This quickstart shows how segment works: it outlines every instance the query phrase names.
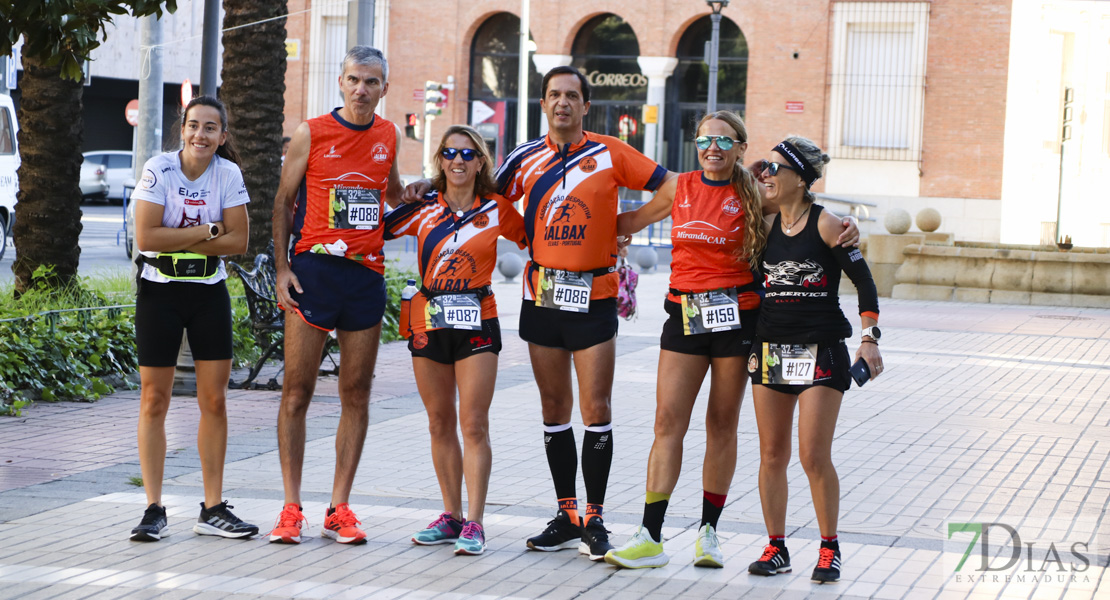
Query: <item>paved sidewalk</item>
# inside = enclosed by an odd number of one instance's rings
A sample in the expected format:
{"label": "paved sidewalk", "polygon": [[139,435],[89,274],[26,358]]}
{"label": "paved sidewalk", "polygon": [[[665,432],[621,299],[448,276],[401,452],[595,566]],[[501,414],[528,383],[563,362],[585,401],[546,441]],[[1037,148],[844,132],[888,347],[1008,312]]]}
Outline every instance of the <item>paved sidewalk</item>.
{"label": "paved sidewalk", "polygon": [[[543,553],[525,551],[524,539],[541,531],[554,512],[554,499],[542,445],[538,396],[524,345],[515,334],[520,284],[496,284],[506,336],[491,417],[494,462],[486,524],[489,546],[481,557],[453,557],[450,546],[414,547],[408,538],[442,510],[430,457],[427,427],[403,343],[383,346],[374,385],[370,429],[351,504],[371,537],[364,547],[345,547],[315,536],[296,547],[198,537],[190,531],[203,495],[195,442],[197,410],[187,398],[176,399],[168,420],[169,451],[164,492],[172,535],[155,545],[127,541],[145,506],[144,494],[127,481],[140,473],[134,448],[138,392],[121,392],[92,404],[37,404],[19,418],[0,421],[0,598],[619,598],[1081,598],[1110,598],[1110,517],[1110,310],[882,301],[884,377],[846,395],[833,452],[841,480],[842,582],[820,587],[808,581],[820,541],[805,476],[795,458],[791,465],[788,536],[795,572],[770,578],[749,577],[745,569],[766,543],[757,489],[758,446],[749,390],[741,413],[738,467],[720,525],[727,567],[714,571],[690,566],[699,515],[704,424],[696,415],[686,440],[683,471],[663,530],[672,564],[659,570],[622,571],[571,552]],[[654,414],[656,367],[666,272],[641,276],[639,319],[621,324],[614,395],[615,452],[605,519],[618,544],[639,524]],[[275,434],[279,392],[230,391],[230,436],[224,488],[238,515],[268,530],[281,507],[282,490]],[[304,484],[305,511],[314,536],[329,501],[339,407],[335,379],[323,378],[309,414]],[[844,302],[849,315],[855,312],[853,296]],[[704,408],[705,389],[694,415]]]}

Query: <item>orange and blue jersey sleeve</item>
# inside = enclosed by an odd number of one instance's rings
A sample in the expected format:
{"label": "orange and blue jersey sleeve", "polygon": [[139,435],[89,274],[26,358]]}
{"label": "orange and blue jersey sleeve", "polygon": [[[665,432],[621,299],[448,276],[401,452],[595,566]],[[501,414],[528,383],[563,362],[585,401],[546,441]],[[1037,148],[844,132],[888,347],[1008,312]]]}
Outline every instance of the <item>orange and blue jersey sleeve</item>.
{"label": "orange and blue jersey sleeve", "polygon": [[534,152],[543,148],[545,143],[545,138],[541,137],[521,144],[510,153],[496,173],[497,193],[511,201],[516,201],[525,194],[523,173],[520,168],[525,159]]}
{"label": "orange and blue jersey sleeve", "polygon": [[663,182],[667,173],[666,169],[619,139],[614,138],[605,140],[616,167],[615,172],[619,185],[632,189],[639,190],[655,191]]}
{"label": "orange and blue jersey sleeve", "polygon": [[423,202],[416,202],[408,204],[403,204],[387,212],[383,218],[383,235],[386,240],[396,239],[408,235],[418,235],[420,227],[417,217],[429,201],[435,201],[436,196],[434,190],[424,196]]}
{"label": "orange and blue jersey sleeve", "polygon": [[522,216],[508,199],[498,196],[493,197],[497,203],[499,219],[500,235],[506,239],[516,243],[520,249],[526,248],[526,235],[524,221]]}

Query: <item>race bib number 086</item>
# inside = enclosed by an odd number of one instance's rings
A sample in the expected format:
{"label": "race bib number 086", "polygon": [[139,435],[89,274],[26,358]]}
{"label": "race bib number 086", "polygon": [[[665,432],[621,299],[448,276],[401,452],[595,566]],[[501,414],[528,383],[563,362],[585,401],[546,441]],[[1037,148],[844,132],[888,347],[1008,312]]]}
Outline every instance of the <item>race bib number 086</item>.
{"label": "race bib number 086", "polygon": [[592,286],[593,275],[588,273],[580,273],[540,267],[540,286],[541,292],[536,302],[537,306],[575,312],[588,312]]}

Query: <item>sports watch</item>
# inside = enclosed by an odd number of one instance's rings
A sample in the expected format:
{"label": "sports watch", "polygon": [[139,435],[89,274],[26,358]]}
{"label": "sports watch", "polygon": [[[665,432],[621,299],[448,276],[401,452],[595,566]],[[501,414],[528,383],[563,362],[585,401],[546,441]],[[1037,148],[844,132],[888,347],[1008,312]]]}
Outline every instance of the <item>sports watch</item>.
{"label": "sports watch", "polygon": [[878,326],[872,326],[863,329],[861,335],[864,337],[869,337],[876,341],[879,341],[881,337],[881,332]]}
{"label": "sports watch", "polygon": [[219,233],[219,229],[217,225],[210,222],[205,224],[208,228],[210,236],[205,241],[211,240],[217,237]]}

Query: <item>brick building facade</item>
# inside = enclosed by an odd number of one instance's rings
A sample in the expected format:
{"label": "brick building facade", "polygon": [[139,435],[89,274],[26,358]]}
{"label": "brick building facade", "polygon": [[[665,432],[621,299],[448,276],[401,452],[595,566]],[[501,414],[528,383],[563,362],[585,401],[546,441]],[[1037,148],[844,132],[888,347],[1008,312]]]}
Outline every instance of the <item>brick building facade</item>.
{"label": "brick building facade", "polygon": [[[749,126],[751,159],[762,156],[785,134],[801,134],[817,141],[834,157],[827,178],[815,188],[834,197],[872,204],[871,216],[879,220],[891,205],[915,213],[926,206],[938,208],[957,239],[999,241],[1011,2],[1009,0],[935,0],[923,2],[798,0],[787,4],[770,0],[733,1],[722,12],[722,57],[732,61],[720,81],[722,107],[740,110]],[[553,65],[569,63],[598,74],[603,83],[607,72],[641,74],[643,77],[623,80],[647,85],[595,90],[594,120],[586,126],[613,135],[621,135],[669,168],[688,171],[696,165],[689,150],[697,105],[705,111],[701,86],[707,79],[697,58],[708,35],[708,5],[694,0],[600,0],[531,2],[531,36],[535,44],[531,104],[538,103],[538,78]],[[517,51],[511,28],[519,27],[520,0],[379,0],[379,45],[390,60],[390,88],[382,108],[387,119],[402,124],[407,113],[424,114],[421,95],[426,80],[445,81],[452,76],[456,86],[442,115],[431,123],[430,136],[436,143],[448,123],[473,122],[476,92],[494,109],[499,156],[515,145],[515,60],[506,56]],[[335,82],[337,68],[322,60],[321,48],[340,32],[324,23],[332,0],[290,0],[289,37],[299,39],[300,60],[290,62],[286,73],[286,132],[290,134],[300,121],[335,107],[338,101],[313,100],[318,82]],[[420,173],[423,151],[420,141],[405,139],[400,170],[407,176]],[[656,127],[643,122],[642,105],[661,106],[662,120]],[[543,132],[537,105],[531,108],[530,137]],[[336,70],[335,76],[319,77],[313,71]]]}

